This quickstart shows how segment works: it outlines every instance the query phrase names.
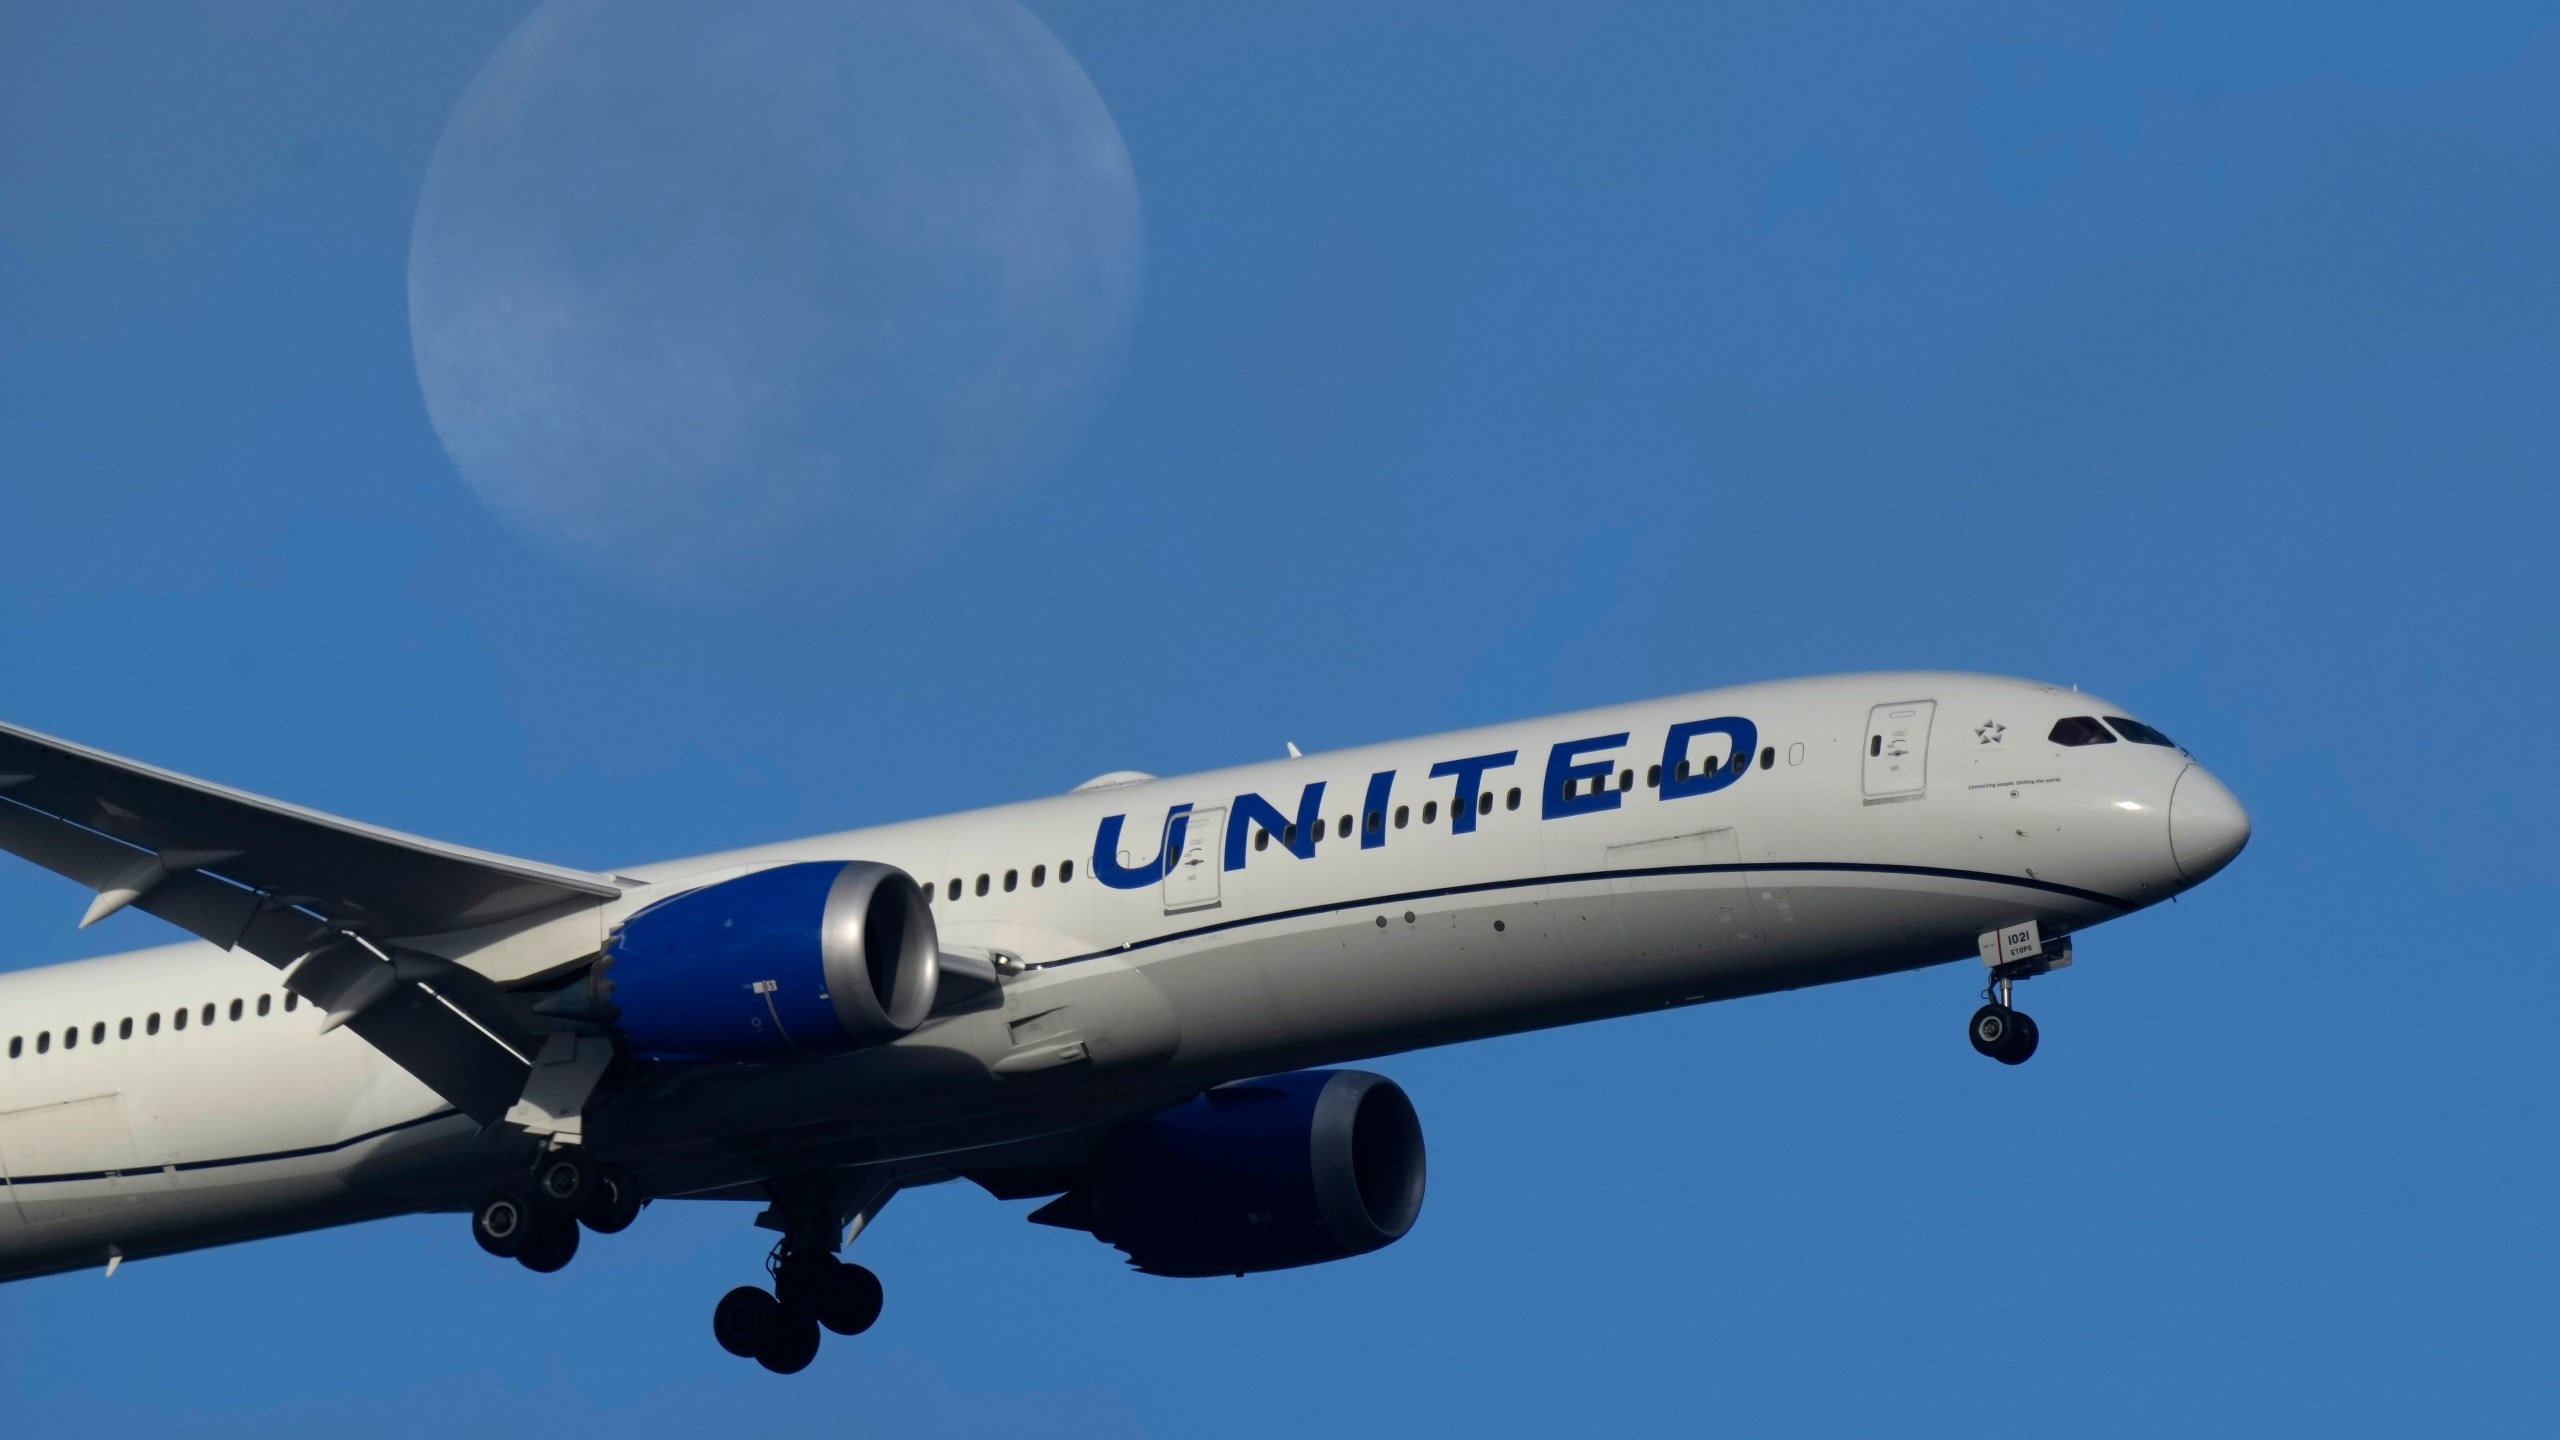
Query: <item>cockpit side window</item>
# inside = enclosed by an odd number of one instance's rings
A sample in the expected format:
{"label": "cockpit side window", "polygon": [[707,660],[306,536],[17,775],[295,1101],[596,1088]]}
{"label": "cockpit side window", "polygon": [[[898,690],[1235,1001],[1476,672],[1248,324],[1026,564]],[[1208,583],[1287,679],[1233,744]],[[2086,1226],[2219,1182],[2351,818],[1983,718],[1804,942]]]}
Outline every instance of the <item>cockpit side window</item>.
{"label": "cockpit side window", "polygon": [[2048,738],[2052,743],[2071,747],[2115,743],[2116,737],[2093,716],[2073,716],[2058,720],[2049,733]]}
{"label": "cockpit side window", "polygon": [[2119,716],[2107,716],[2107,723],[2127,740],[2134,743],[2171,748],[2177,748],[2175,742],[2161,732],[2136,720]]}

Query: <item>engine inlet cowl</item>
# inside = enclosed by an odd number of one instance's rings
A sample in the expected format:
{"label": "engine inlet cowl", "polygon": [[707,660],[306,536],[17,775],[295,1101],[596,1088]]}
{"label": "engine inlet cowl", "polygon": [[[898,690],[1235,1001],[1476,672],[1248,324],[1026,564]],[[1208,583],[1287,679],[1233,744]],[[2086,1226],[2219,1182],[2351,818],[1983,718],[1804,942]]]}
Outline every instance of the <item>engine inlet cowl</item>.
{"label": "engine inlet cowl", "polygon": [[643,1057],[674,1061],[777,1058],[797,1053],[831,1053],[884,1042],[914,1030],[932,1009],[939,978],[939,945],[934,919],[915,881],[893,866],[863,861],[826,861],[779,866],[688,891],[642,909],[624,922],[591,976],[590,993],[615,1027]]}
{"label": "engine inlet cowl", "polygon": [[1134,1267],[1153,1275],[1200,1276],[1268,1271],[1346,1258],[1382,1248],[1407,1234],[1422,1208],[1426,1167],[1422,1130],[1411,1102],[1393,1081],[1370,1072],[1316,1069],[1219,1086],[1182,1105],[1121,1125],[1098,1147],[1078,1185],[1028,1218],[1041,1223],[1087,1230],[1125,1252]]}

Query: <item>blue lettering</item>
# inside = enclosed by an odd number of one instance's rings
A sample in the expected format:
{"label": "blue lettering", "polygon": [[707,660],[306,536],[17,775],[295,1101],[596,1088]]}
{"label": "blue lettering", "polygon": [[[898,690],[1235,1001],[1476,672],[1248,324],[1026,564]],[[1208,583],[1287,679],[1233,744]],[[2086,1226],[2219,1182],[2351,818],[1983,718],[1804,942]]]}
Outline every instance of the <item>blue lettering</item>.
{"label": "blue lettering", "polygon": [[1224,869],[1231,871],[1243,869],[1246,863],[1248,832],[1256,822],[1283,842],[1285,849],[1302,859],[1312,858],[1315,850],[1314,827],[1321,823],[1320,809],[1325,782],[1319,781],[1306,785],[1294,823],[1257,794],[1249,793],[1235,797],[1226,838]]}
{"label": "blue lettering", "polygon": [[1139,889],[1162,880],[1171,864],[1178,862],[1185,842],[1191,805],[1186,803],[1170,807],[1157,856],[1139,867],[1126,867],[1119,862],[1120,842],[1125,815],[1112,815],[1101,821],[1091,862],[1091,873],[1105,885],[1117,889]]}
{"label": "blue lettering", "polygon": [[1515,750],[1438,763],[1429,772],[1431,777],[1455,776],[1458,782],[1453,807],[1453,833],[1470,833],[1476,829],[1478,799],[1481,779],[1486,770],[1508,766],[1515,762],[1517,754]]}
{"label": "blue lettering", "polygon": [[1388,770],[1374,773],[1368,783],[1360,824],[1361,849],[1381,848],[1386,842],[1386,813],[1396,772]]}
{"label": "blue lettering", "polygon": [[1616,768],[1614,760],[1606,759],[1575,763],[1575,758],[1585,752],[1618,748],[1628,742],[1628,732],[1554,744],[1547,769],[1542,800],[1542,820],[1616,809],[1620,803],[1620,793],[1604,783],[1582,793],[1581,781],[1607,775]]}
{"label": "blue lettering", "polygon": [[[1747,718],[1729,716],[1675,725],[1667,735],[1661,761],[1661,797],[1667,799],[1705,794],[1725,788],[1740,778],[1758,747],[1757,727]],[[1721,733],[1732,738],[1731,756],[1739,762],[1708,767],[1685,767],[1689,751],[1696,736]]]}

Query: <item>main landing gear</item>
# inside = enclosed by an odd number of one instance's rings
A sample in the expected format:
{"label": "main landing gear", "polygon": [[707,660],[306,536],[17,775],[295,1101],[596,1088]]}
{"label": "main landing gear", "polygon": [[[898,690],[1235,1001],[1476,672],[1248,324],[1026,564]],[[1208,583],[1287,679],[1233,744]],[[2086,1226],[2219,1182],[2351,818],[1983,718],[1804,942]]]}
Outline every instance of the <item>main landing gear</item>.
{"label": "main landing gear", "polygon": [[619,1233],[634,1221],[644,1201],[635,1176],[622,1166],[598,1162],[580,1147],[550,1149],[539,1157],[525,1182],[500,1187],[482,1198],[471,1214],[474,1239],[488,1254],[514,1259],[536,1273],[552,1273],[564,1268],[577,1253],[582,1227],[603,1234]]}
{"label": "main landing gear", "polygon": [[885,1296],[879,1278],[865,1266],[840,1259],[835,1252],[873,1218],[896,1189],[886,1177],[858,1177],[848,1182],[831,1177],[805,1176],[767,1183],[774,1203],[757,1218],[758,1225],[783,1232],[766,1260],[771,1289],[741,1285],[724,1295],[713,1310],[713,1335],[722,1348],[778,1374],[796,1373],[815,1360],[824,1330],[851,1337],[870,1329],[881,1313]]}
{"label": "main landing gear", "polygon": [[768,1261],[772,1289],[741,1285],[725,1294],[712,1312],[715,1340],[729,1353],[754,1360],[772,1372],[788,1374],[805,1368],[817,1355],[823,1330],[846,1336],[862,1334],[877,1321],[885,1298],[881,1282],[868,1268],[820,1250],[792,1250],[778,1243]]}

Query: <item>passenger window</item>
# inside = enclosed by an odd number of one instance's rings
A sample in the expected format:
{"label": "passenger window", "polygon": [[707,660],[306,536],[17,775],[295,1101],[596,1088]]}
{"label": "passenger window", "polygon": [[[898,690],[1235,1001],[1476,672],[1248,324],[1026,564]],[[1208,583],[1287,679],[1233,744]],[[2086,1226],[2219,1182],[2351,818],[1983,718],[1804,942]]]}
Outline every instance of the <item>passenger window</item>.
{"label": "passenger window", "polygon": [[1515,811],[1519,808],[1522,796],[1521,790],[1517,787],[1511,787],[1506,795],[1505,804],[1506,810]]}
{"label": "passenger window", "polygon": [[145,1031],[146,1035],[155,1035],[159,1033],[161,1026],[161,1017],[159,1012],[152,1012],[146,1017]]}
{"label": "passenger window", "polygon": [[1489,815],[1493,809],[1494,797],[1490,791],[1480,793],[1478,807],[1478,815]]}
{"label": "passenger window", "polygon": [[1282,838],[1284,845],[1294,847],[1297,839],[1296,826],[1294,822],[1288,822],[1284,827]]}
{"label": "passenger window", "polygon": [[39,1055],[48,1054],[51,1046],[51,1031],[39,1032],[37,1039],[36,1050]]}
{"label": "passenger window", "polygon": [[1763,748],[1760,759],[1760,767],[1763,771],[1773,768],[1776,761],[1776,752],[1774,746]]}
{"label": "passenger window", "polygon": [[236,997],[228,1006],[228,1018],[236,1023],[242,1018],[244,1010],[244,1002]]}
{"label": "passenger window", "polygon": [[1871,736],[1870,747],[1870,753],[1871,757],[1881,756],[1881,734]]}
{"label": "passenger window", "polygon": [[1351,816],[1346,814],[1340,817],[1336,831],[1337,838],[1348,838],[1352,832],[1353,820]]}
{"label": "passenger window", "polygon": [[1423,808],[1422,819],[1423,824],[1427,826],[1435,823],[1437,812],[1437,801],[1428,801]]}
{"label": "passenger window", "polygon": [[284,1007],[285,1012],[290,1013],[296,1009],[298,1004],[298,994],[289,991],[285,996]]}
{"label": "passenger window", "polygon": [[1395,811],[1394,822],[1396,828],[1405,828],[1408,822],[1409,806],[1398,806]]}
{"label": "passenger window", "polygon": [[182,1008],[173,1011],[173,1029],[182,1031],[188,1027],[190,1012],[186,1009]]}
{"label": "passenger window", "polygon": [[2138,721],[2119,716],[2107,716],[2105,721],[2127,740],[2139,744],[2176,748],[2176,743],[2163,733]]}
{"label": "passenger window", "polygon": [[119,1021],[118,1039],[123,1040],[128,1040],[132,1037],[133,1029],[133,1022],[131,1017],[124,1017]]}
{"label": "passenger window", "polygon": [[960,878],[954,877],[948,883],[948,899],[954,901],[961,898],[963,883]]}
{"label": "passenger window", "polygon": [[1366,812],[1365,823],[1366,830],[1371,833],[1381,833],[1384,827],[1384,817],[1383,812],[1375,811]]}
{"label": "passenger window", "polygon": [[1009,869],[1004,875],[1003,888],[1008,893],[1012,893],[1017,889],[1019,878],[1018,870]]}
{"label": "passenger window", "polygon": [[77,1047],[79,1040],[79,1028],[75,1025],[66,1029],[63,1038],[63,1045],[66,1050]]}
{"label": "passenger window", "polygon": [[1632,790],[1634,782],[1634,773],[1631,768],[1620,772],[1618,789],[1623,792]]}
{"label": "passenger window", "polygon": [[990,875],[982,873],[975,878],[974,893],[981,897],[988,895],[990,888]]}
{"label": "passenger window", "polygon": [[105,1038],[105,1026],[104,1021],[93,1023],[90,1039],[93,1045],[102,1044]]}
{"label": "passenger window", "polygon": [[202,1006],[201,1022],[208,1025],[214,1023],[218,1007],[213,1003],[209,1002]]}
{"label": "passenger window", "polygon": [[1655,764],[1648,767],[1646,782],[1648,789],[1659,789],[1661,775],[1661,768],[1659,764]]}
{"label": "passenger window", "polygon": [[1045,885],[1047,867],[1043,864],[1035,865],[1031,875],[1031,883],[1034,888],[1040,888]]}
{"label": "passenger window", "polygon": [[1059,870],[1059,881],[1062,885],[1072,880],[1074,869],[1074,860],[1062,861]]}
{"label": "passenger window", "polygon": [[1256,851],[1267,850],[1270,837],[1269,832],[1257,826],[1254,835],[1254,847]]}
{"label": "passenger window", "polygon": [[1675,781],[1685,781],[1690,778],[1691,763],[1685,758],[1677,762],[1675,770]]}
{"label": "passenger window", "polygon": [[2074,716],[2056,721],[2047,738],[2054,744],[2070,747],[2115,743],[2115,737],[2092,716]]}
{"label": "passenger window", "polygon": [[256,1002],[256,1013],[261,1017],[267,1016],[270,1012],[272,999],[272,995],[262,994]]}

